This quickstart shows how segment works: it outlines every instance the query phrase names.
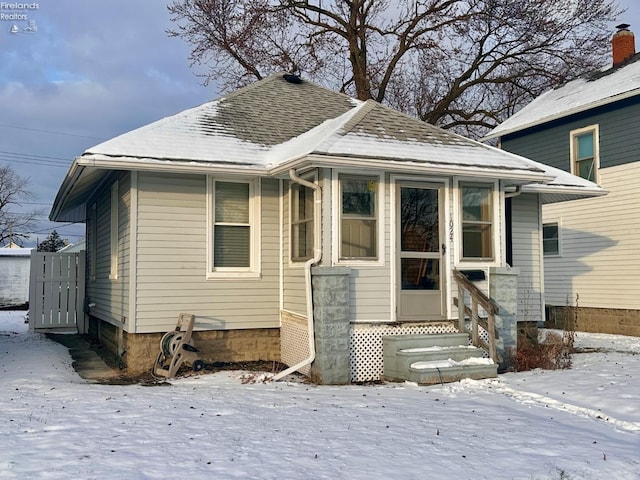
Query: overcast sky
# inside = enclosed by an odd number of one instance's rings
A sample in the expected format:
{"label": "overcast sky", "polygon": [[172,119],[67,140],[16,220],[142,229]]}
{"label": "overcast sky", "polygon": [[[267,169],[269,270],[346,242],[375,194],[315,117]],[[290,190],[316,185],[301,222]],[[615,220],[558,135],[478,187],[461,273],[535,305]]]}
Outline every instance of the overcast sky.
{"label": "overcast sky", "polygon": [[[204,88],[188,64],[189,46],[180,39],[168,38],[165,32],[171,25],[166,7],[167,2],[160,0],[41,0],[27,3],[39,7],[31,10],[0,9],[0,66],[0,165],[9,163],[20,176],[28,177],[35,197],[27,207],[42,208],[46,217],[60,185],[74,157],[93,145],[140,126],[216,98],[219,93],[214,83]],[[84,235],[84,224],[73,225],[42,223],[37,234],[41,241],[53,228],[74,243]],[[621,19],[640,32],[640,1],[622,0],[619,4],[629,8],[628,13]],[[2,8],[18,0],[0,2]]]}

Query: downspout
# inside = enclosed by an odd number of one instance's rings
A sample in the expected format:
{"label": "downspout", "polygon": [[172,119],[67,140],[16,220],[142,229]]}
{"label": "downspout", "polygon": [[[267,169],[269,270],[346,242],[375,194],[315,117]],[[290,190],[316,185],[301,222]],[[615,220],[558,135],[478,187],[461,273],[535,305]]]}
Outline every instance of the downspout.
{"label": "downspout", "polygon": [[[522,186],[518,184],[513,192],[505,192],[504,196],[505,200],[505,210],[506,208],[506,200],[509,199],[514,198],[518,196],[522,193]],[[506,232],[505,234],[505,239],[502,243],[503,249],[506,249]],[[512,225],[512,220],[508,220],[510,221],[504,226]],[[512,254],[511,252],[511,263],[513,263]],[[511,232],[511,244],[513,240]],[[509,255],[506,255],[506,259],[509,259]]]}
{"label": "downspout", "polygon": [[511,192],[505,192],[505,199],[508,198],[512,198],[518,196],[522,193],[522,187],[517,185],[515,191]]}
{"label": "downspout", "polygon": [[309,357],[277,374],[271,379],[276,382],[289,374],[311,364],[314,360],[316,355],[315,344],[313,307],[311,276],[311,267],[319,262],[322,258],[321,237],[321,215],[322,191],[320,186],[299,177],[293,168],[289,170],[289,176],[291,181],[313,190],[314,204],[314,254],[312,258],[306,261],[304,265],[305,281],[305,289],[307,309],[309,349]]}

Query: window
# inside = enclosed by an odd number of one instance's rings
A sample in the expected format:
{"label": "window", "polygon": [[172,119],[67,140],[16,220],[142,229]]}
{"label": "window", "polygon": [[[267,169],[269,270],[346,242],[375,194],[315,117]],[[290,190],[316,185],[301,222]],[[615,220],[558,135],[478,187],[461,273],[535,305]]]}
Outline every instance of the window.
{"label": "window", "polygon": [[599,163],[598,154],[599,150],[598,143],[598,125],[571,131],[571,171],[573,174],[593,182],[598,182],[597,174]]}
{"label": "window", "polygon": [[253,198],[254,184],[248,181],[238,181],[216,180],[210,179],[210,186],[212,201],[211,236],[212,244],[210,262],[210,271],[232,271],[247,272],[257,264],[254,245],[257,235],[255,231],[257,222],[253,218],[254,213]]}
{"label": "window", "polygon": [[118,278],[118,253],[119,231],[118,219],[119,215],[118,207],[119,203],[118,192],[118,180],[111,186],[110,228],[110,272],[109,279],[114,280]]}
{"label": "window", "polygon": [[460,184],[462,212],[462,259],[493,259],[493,188],[489,185],[480,185]]}
{"label": "window", "polygon": [[340,175],[340,234],[341,234],[339,255],[341,259],[377,259],[377,200],[378,178],[346,175]]}
{"label": "window", "polygon": [[547,223],[543,224],[543,252],[545,256],[560,255],[559,232],[559,226],[557,222],[552,223]]}
{"label": "window", "polygon": [[314,193],[312,189],[299,184],[293,183],[291,187],[291,259],[294,261],[304,261],[313,257],[314,239]]}

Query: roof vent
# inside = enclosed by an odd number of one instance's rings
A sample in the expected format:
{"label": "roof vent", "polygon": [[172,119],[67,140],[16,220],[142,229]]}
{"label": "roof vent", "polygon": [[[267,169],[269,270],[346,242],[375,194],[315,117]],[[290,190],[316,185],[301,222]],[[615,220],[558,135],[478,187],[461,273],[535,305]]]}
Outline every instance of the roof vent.
{"label": "roof vent", "polygon": [[616,67],[624,64],[635,55],[635,43],[634,34],[628,30],[630,24],[623,23],[616,26],[618,30],[613,36],[611,40],[613,57],[613,66]]}
{"label": "roof vent", "polygon": [[300,84],[304,81],[298,76],[293,74],[284,74],[283,76],[284,80],[288,82],[289,83],[296,84]]}

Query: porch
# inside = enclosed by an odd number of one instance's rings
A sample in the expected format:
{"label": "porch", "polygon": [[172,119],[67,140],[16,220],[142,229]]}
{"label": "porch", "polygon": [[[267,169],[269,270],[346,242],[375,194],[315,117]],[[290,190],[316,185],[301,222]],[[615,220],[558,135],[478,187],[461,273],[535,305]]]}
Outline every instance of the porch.
{"label": "porch", "polygon": [[[298,370],[321,384],[338,384],[379,381],[386,379],[415,381],[419,383],[432,383],[434,377],[439,381],[454,381],[463,378],[483,378],[495,376],[498,370],[505,371],[510,367],[512,355],[516,348],[517,269],[493,268],[489,285],[490,295],[486,295],[460,272],[454,271],[453,276],[458,288],[458,296],[454,298],[455,305],[460,298],[465,307],[456,319],[420,322],[352,323],[349,319],[349,267],[314,267],[313,272],[314,324],[312,337],[316,354],[313,363]],[[310,334],[306,318],[288,314],[282,317],[281,350],[282,361],[289,365],[296,365],[310,355]],[[417,368],[421,374],[411,374],[409,370]],[[471,358],[482,358],[487,360],[475,361]],[[451,359],[449,366],[442,363]]]}

